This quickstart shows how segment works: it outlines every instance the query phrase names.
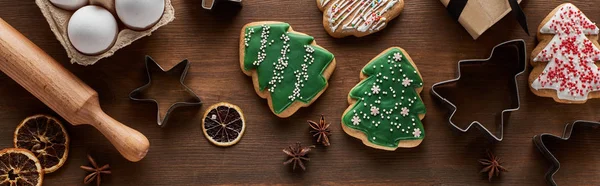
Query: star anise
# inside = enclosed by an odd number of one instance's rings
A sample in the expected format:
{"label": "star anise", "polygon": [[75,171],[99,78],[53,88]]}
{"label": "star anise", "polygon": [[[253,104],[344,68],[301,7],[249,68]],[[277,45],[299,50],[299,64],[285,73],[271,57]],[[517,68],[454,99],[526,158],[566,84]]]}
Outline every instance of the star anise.
{"label": "star anise", "polygon": [[80,166],[80,168],[86,171],[91,172],[84,179],[84,184],[88,184],[95,180],[96,179],[97,186],[99,186],[101,182],[101,174],[111,174],[109,163],[101,167],[99,167],[93,158],[89,155],[88,154],[88,158],[90,162],[90,164],[94,167],[84,166]]}
{"label": "star anise", "polygon": [[283,150],[284,153],[288,155],[290,159],[284,162],[283,165],[287,165],[288,164],[293,163],[293,170],[295,170],[296,166],[299,165],[304,171],[306,168],[304,165],[303,161],[310,161],[310,160],[307,156],[307,155],[311,150],[314,146],[309,146],[303,147],[299,141],[295,145],[291,145]]}
{"label": "star anise", "polygon": [[320,119],[319,123],[313,122],[315,121],[308,120],[309,125],[311,128],[310,132],[312,136],[318,138],[316,139],[317,143],[321,143],[325,146],[330,146],[330,144],[328,136],[331,134],[329,129],[330,123],[326,123],[326,122],[323,115],[321,115],[321,119]]}
{"label": "star anise", "polygon": [[508,172],[508,170],[504,168],[501,164],[502,163],[500,159],[501,158],[496,157],[490,150],[487,150],[487,155],[488,155],[487,159],[480,159],[479,161],[482,165],[486,166],[479,172],[482,173],[488,172],[488,179],[491,183],[492,176],[499,176],[500,172]]}

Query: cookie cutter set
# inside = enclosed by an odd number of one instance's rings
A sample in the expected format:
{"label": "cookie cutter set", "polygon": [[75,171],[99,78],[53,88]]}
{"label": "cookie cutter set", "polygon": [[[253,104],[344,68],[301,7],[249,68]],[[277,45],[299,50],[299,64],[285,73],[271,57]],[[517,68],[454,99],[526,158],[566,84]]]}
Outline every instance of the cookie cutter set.
{"label": "cookie cutter set", "polygon": [[[432,95],[443,103],[451,114],[448,118],[448,122],[451,127],[457,131],[465,133],[473,127],[479,129],[489,140],[500,142],[503,138],[503,127],[511,112],[516,111],[520,109],[520,102],[518,85],[517,81],[517,77],[525,71],[527,63],[526,48],[525,41],[521,39],[517,39],[504,42],[495,46],[492,50],[490,57],[486,59],[476,59],[462,60],[458,62],[457,78],[436,83],[432,86],[431,91]],[[511,94],[511,108],[507,108],[501,111],[501,121],[496,130],[495,134],[482,125],[479,121],[472,121],[468,127],[462,128],[456,125],[452,120],[453,117],[457,110],[457,106],[436,91],[437,87],[447,84],[458,82],[461,78],[461,65],[466,64],[474,64],[487,63],[500,55],[496,49],[503,47],[516,47],[515,53],[518,57],[518,60],[512,60],[508,62],[514,63],[518,70],[514,74],[514,83],[514,88]]]}
{"label": "cookie cutter set", "polygon": [[557,185],[553,178],[553,177],[558,171],[560,167],[560,163],[556,157],[553,154],[547,147],[544,142],[544,139],[552,138],[558,140],[566,141],[569,140],[573,133],[575,127],[583,127],[596,129],[600,128],[600,123],[598,122],[578,120],[571,124],[566,125],[562,136],[558,136],[546,133],[541,134],[533,137],[533,141],[535,145],[540,152],[551,164],[551,166],[546,173],[545,177],[548,183],[554,186]]}
{"label": "cookie cutter set", "polygon": [[[154,60],[150,56],[146,56],[145,60],[147,77],[148,77],[148,82],[144,85],[138,88],[133,90],[129,95],[130,99],[135,101],[152,102],[156,104],[157,108],[157,124],[161,127],[165,127],[170,116],[173,111],[177,108],[185,106],[193,106],[202,105],[202,102],[197,94],[196,94],[188,87],[184,83],[185,78],[188,70],[190,66],[190,62],[186,59],[176,65],[169,70],[165,70]],[[182,71],[180,76],[179,81],[186,92],[188,92],[192,97],[192,101],[177,102],[173,103],[162,118],[160,114],[160,106],[158,100],[154,98],[145,98],[138,96],[140,95],[149,88],[152,84],[151,69],[159,69],[163,72],[167,73],[173,71]]]}
{"label": "cookie cutter set", "polygon": [[242,0],[202,0],[202,6],[203,8],[208,10],[212,10],[214,6],[217,2],[223,1],[227,1],[237,3],[239,3],[240,6],[242,4]]}

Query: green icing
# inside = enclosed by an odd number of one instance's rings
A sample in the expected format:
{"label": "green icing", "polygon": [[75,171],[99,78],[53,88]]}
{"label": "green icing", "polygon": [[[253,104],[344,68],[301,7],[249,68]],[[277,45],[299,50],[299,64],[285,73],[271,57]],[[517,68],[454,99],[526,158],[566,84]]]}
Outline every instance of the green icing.
{"label": "green icing", "polygon": [[[415,68],[407,59],[399,48],[392,48],[392,49],[376,58],[362,69],[362,73],[368,77],[362,81],[350,91],[349,96],[357,101],[352,105],[350,110],[342,117],[342,123],[346,126],[363,132],[371,143],[382,146],[396,148],[401,140],[415,140],[424,138],[424,129],[418,115],[426,112],[425,106],[415,89],[421,87],[423,83]],[[408,110],[403,112],[404,108]]]}
{"label": "green icing", "polygon": [[333,54],[320,47],[312,45],[314,38],[310,36],[288,32],[289,24],[285,23],[274,23],[247,27],[245,31],[244,45],[245,43],[244,66],[244,70],[257,70],[260,91],[268,90],[270,92],[273,110],[278,114],[284,111],[295,101],[300,101],[306,103],[310,103],[313,98],[327,86],[327,81],[322,75],[334,58]]}

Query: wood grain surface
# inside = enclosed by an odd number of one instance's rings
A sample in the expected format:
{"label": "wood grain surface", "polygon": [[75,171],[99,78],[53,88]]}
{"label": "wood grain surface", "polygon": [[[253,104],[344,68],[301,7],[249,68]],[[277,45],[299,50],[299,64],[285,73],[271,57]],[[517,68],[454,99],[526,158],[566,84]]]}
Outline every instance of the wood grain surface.
{"label": "wood grain surface", "polygon": [[[54,173],[45,176],[45,185],[81,185],[85,172],[78,167],[87,164],[86,153],[92,154],[100,164],[109,163],[114,173],[103,178],[104,185],[193,185],[216,184],[300,184],[463,185],[545,185],[544,175],[549,165],[532,143],[532,136],[542,133],[561,134],[565,124],[577,120],[600,120],[600,98],[581,105],[556,104],[552,99],[537,97],[530,92],[527,83],[528,71],[519,78],[521,109],[512,114],[505,128],[504,141],[494,144],[487,141],[478,130],[461,135],[451,130],[447,122],[448,113],[429,93],[432,83],[454,78],[458,59],[487,58],[493,46],[507,40],[521,38],[526,40],[529,54],[536,44],[535,35],[527,36],[510,14],[474,42],[464,28],[450,17],[438,0],[407,0],[404,12],[383,31],[361,38],[334,39],[327,34],[322,25],[322,15],[313,0],[245,0],[243,9],[219,8],[211,12],[201,9],[201,0],[175,0],[176,20],[148,36],[117,52],[114,56],[87,67],[69,64],[65,51],[51,32],[41,13],[33,1],[0,0],[0,16],[70,70],[99,93],[101,106],[109,115],[146,135],[150,141],[150,151],[144,160],[134,163],[125,160],[102,135],[90,126],[66,126],[72,140],[69,158],[63,168]],[[271,113],[266,101],[254,93],[251,80],[240,71],[238,58],[239,30],[246,22],[272,20],[288,22],[298,31],[313,35],[319,44],[336,55],[338,65],[330,80],[329,89],[310,107],[301,109],[290,118],[280,119]],[[421,146],[389,152],[366,147],[358,140],[345,134],[340,128],[340,116],[347,107],[347,94],[358,81],[361,68],[373,57],[390,46],[400,46],[408,52],[418,66],[425,82],[425,88],[422,94],[428,112],[423,122],[427,135]],[[156,123],[156,108],[155,104],[130,101],[128,97],[130,91],[146,83],[144,55],[150,55],[167,69],[187,58],[192,62],[186,84],[200,96],[205,104],[201,107],[182,108],[174,112],[166,128],[159,128]],[[555,179],[560,185],[600,185],[598,178],[599,156],[597,131],[590,130],[571,141],[555,143],[553,150],[563,164]],[[12,133],[20,121],[31,114],[56,114],[6,75],[0,73],[0,148],[12,147]],[[222,101],[238,104],[244,111],[247,121],[247,131],[240,143],[230,148],[220,148],[209,143],[203,136],[200,125],[204,109],[210,105]],[[317,120],[320,113],[332,124],[331,148],[318,147],[312,151],[306,172],[296,171],[282,165],[286,157],[280,150],[293,142],[312,143],[306,119]],[[485,126],[495,129],[494,119],[500,112],[489,107],[501,107],[506,98],[485,96],[495,89],[482,89],[481,96],[465,97],[472,106],[473,115],[489,119]],[[522,3],[532,32],[549,12],[563,2],[552,0],[529,0]],[[487,148],[493,149],[510,171],[489,182],[484,174],[480,174],[477,159],[482,158]],[[593,21],[600,21],[599,5],[593,1],[572,1]],[[161,97],[166,100],[175,98]]]}

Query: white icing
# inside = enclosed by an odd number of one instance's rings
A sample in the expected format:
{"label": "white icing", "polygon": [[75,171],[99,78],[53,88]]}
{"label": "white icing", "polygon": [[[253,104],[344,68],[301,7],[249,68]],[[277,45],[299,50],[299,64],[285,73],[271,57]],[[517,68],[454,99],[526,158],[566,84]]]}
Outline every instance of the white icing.
{"label": "white icing", "polygon": [[548,62],[543,72],[531,85],[535,90],[546,89],[553,89],[557,91],[557,97],[564,100],[581,101],[586,100],[590,92],[600,90],[600,72],[594,62],[600,58],[600,51],[585,35],[597,35],[599,31],[598,27],[593,23],[573,5],[569,3],[562,6],[544,26],[540,29],[540,33],[547,34],[555,34],[548,45],[534,58],[534,62]]}
{"label": "white icing", "polygon": [[[386,24],[387,18],[383,17],[382,15],[394,7],[400,0],[336,0],[327,10],[328,21],[332,31],[334,32],[340,28],[345,31],[351,31],[355,30],[361,32],[371,31],[370,32],[381,30]],[[330,3],[330,0],[321,0],[321,4],[323,7]]]}
{"label": "white icing", "polygon": [[[569,17],[562,17],[565,19],[561,19],[560,15],[564,13],[569,10],[573,9],[573,10],[577,9],[573,4],[569,3],[568,3],[564,5],[554,14],[551,20],[546,23],[540,30],[540,33],[547,34],[555,34],[557,33],[555,29],[550,27],[552,26],[553,21],[566,21],[564,22],[571,20],[579,24],[586,22],[592,23],[587,16],[586,16],[582,13],[581,12],[582,17],[579,19],[580,18],[574,19],[569,19]],[[582,28],[584,35],[595,35],[599,34],[599,28],[597,27],[593,29],[590,29]]]}

